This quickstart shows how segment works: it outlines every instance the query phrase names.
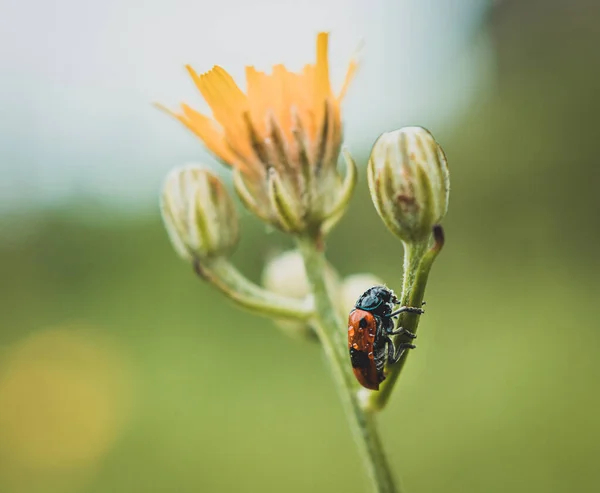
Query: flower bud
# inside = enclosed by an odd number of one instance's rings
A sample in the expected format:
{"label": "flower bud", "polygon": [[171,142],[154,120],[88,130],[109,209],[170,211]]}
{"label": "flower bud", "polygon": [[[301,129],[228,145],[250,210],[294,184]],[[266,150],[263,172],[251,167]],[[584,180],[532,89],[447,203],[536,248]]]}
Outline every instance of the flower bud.
{"label": "flower bud", "polygon": [[[297,250],[290,250],[275,257],[267,263],[262,275],[262,283],[267,290],[282,295],[297,299],[302,299],[312,295],[307,277],[302,256]],[[314,333],[308,323],[289,320],[275,320],[276,324],[282,329],[294,337],[313,337]],[[331,293],[339,293],[339,279],[337,273],[331,265],[327,264],[324,278]]]}
{"label": "flower bud", "polygon": [[371,196],[377,211],[387,227],[403,241],[411,243],[417,243],[425,241],[429,238],[433,227],[441,221],[447,212],[449,193],[449,172],[445,154],[430,132],[422,127],[406,127],[401,129],[381,135],[373,146],[368,166],[368,182]]}
{"label": "flower bud", "polygon": [[161,213],[172,244],[179,255],[186,260],[191,261],[227,255],[233,251],[238,241],[239,233],[237,214],[234,203],[219,179],[207,170],[193,165],[172,170],[166,178],[161,199]]}

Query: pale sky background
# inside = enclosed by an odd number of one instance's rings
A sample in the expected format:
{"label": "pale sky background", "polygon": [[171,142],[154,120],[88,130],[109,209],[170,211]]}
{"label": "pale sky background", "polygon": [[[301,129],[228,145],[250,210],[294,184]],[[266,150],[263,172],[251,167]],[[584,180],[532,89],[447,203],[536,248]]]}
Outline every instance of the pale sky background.
{"label": "pale sky background", "polygon": [[363,63],[345,102],[346,143],[352,151],[367,150],[381,132],[406,125],[424,125],[437,134],[453,123],[475,94],[485,88],[493,71],[493,53],[478,28],[488,2],[484,0],[306,0],[216,1],[194,0],[0,0],[0,213],[56,205],[77,197],[126,209],[155,207],[161,182],[170,168],[190,162],[214,163],[195,137],[179,124],[150,106],[156,100],[174,108],[182,100],[201,110],[207,109],[182,66],[189,62],[200,73],[217,64],[224,66],[244,88],[243,67],[252,64],[264,70],[281,61],[294,70],[314,60],[316,32],[323,29],[331,32],[330,57],[332,78],[338,88],[354,50],[364,39]]}

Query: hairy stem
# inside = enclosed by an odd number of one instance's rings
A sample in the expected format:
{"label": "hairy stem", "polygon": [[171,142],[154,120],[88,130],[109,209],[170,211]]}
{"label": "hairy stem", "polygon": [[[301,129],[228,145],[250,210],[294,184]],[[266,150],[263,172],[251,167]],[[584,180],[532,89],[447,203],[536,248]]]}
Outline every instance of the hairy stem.
{"label": "hairy stem", "polygon": [[202,278],[206,280],[231,299],[241,306],[253,312],[277,318],[301,320],[307,320],[313,316],[313,305],[311,300],[297,300],[270,292],[253,283],[242,274],[226,259],[217,258],[209,261],[194,263],[195,272]]}
{"label": "hairy stem", "polygon": [[[404,306],[420,307],[423,302],[424,294],[430,271],[434,261],[442,247],[444,242],[443,229],[439,226],[435,226],[433,230],[434,245],[427,250],[427,244],[405,244],[404,251],[404,270],[403,287],[400,302]],[[381,410],[387,403],[396,382],[411,351],[405,351],[400,360],[395,364],[387,368],[386,378],[382,383],[378,392],[372,392],[366,402],[366,408],[375,411]],[[398,325],[413,333],[417,331],[420,315],[408,312],[402,314],[399,319]],[[394,343],[410,342],[412,340],[403,335],[395,337]]]}
{"label": "hairy stem", "polygon": [[304,259],[306,272],[315,301],[316,332],[323,346],[328,364],[334,379],[334,383],[340,396],[355,441],[359,449],[360,455],[372,482],[373,491],[377,493],[400,493],[395,483],[378,434],[374,414],[364,409],[358,399],[355,379],[352,372],[343,337],[345,325],[339,317],[337,309],[327,288],[324,277],[326,263],[324,255],[317,246],[317,242],[310,238],[303,237],[298,239],[298,245]]}

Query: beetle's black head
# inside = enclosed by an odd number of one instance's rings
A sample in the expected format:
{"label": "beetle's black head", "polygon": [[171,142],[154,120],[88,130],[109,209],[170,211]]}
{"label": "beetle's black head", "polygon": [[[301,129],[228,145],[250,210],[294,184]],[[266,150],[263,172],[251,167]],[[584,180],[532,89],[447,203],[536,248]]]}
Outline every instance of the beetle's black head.
{"label": "beetle's black head", "polygon": [[360,296],[355,305],[356,308],[371,312],[376,315],[383,316],[387,315],[392,312],[393,307],[398,301],[394,293],[384,286],[374,286],[366,291]]}

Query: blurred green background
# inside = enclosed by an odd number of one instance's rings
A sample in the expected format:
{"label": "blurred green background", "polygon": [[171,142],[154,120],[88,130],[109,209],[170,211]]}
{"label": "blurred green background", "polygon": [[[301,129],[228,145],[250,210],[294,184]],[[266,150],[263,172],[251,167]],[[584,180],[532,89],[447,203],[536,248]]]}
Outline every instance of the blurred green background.
{"label": "blurred green background", "polygon": [[[420,327],[419,343],[380,422],[389,459],[406,492],[599,492],[600,422],[597,303],[599,291],[597,252],[600,171],[598,166],[600,65],[598,61],[600,5],[592,1],[505,2],[492,7],[480,28],[493,40],[495,75],[491,88],[474,97],[467,109],[435,133],[450,161],[452,187],[449,214],[444,223],[448,241],[432,272],[426,296],[429,307]],[[133,213],[105,205],[92,206],[80,200],[44,210],[4,213],[0,243],[0,490],[4,493],[104,492],[365,491],[368,486],[318,346],[289,339],[268,320],[238,311],[194,274],[173,252],[155,208]],[[343,275],[371,271],[399,290],[402,259],[401,245],[383,228],[370,203],[363,174],[349,213],[329,238],[328,256]],[[264,259],[292,244],[244,214],[243,239],[234,260],[247,275],[258,281]],[[363,166],[370,148],[352,149]],[[377,248],[359,241],[367,230]]]}

